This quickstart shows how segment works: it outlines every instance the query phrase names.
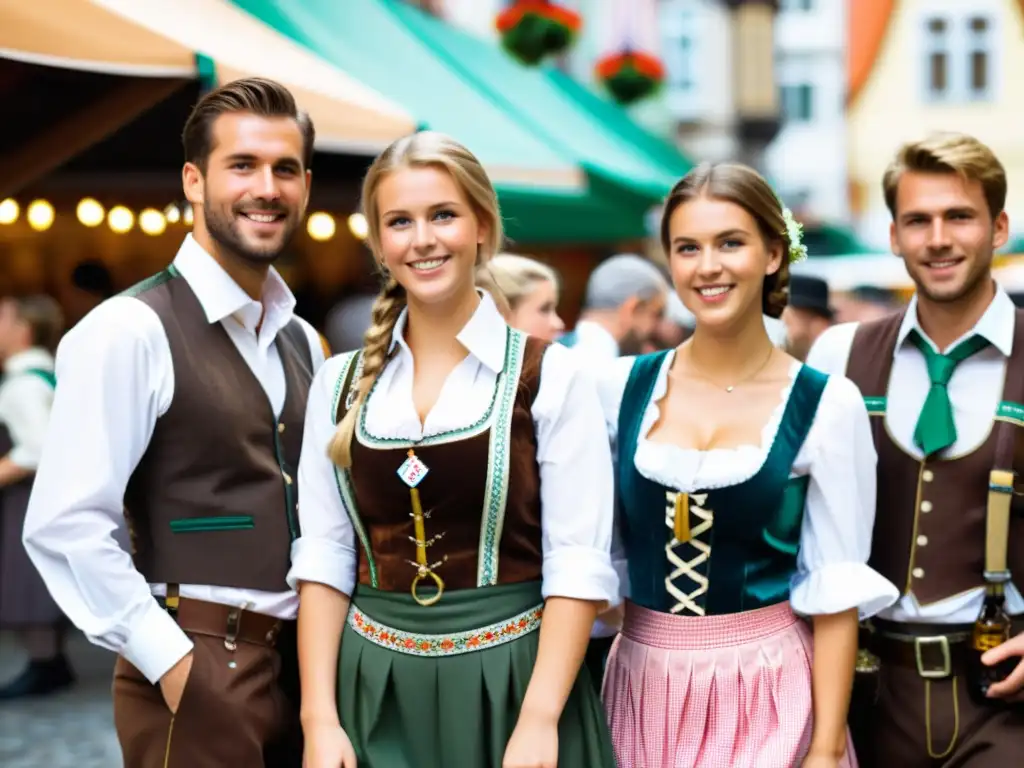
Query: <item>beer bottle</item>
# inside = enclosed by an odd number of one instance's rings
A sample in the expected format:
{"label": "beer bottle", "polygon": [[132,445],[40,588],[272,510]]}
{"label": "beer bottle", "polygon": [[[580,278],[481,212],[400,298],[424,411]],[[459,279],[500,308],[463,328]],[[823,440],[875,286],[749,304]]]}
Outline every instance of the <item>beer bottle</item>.
{"label": "beer bottle", "polygon": [[974,625],[970,644],[969,661],[971,673],[969,683],[969,689],[973,698],[979,703],[996,703],[986,695],[989,687],[1005,679],[1014,669],[1018,660],[1015,656],[999,664],[990,666],[982,663],[981,658],[984,653],[1008,640],[1011,635],[1011,621],[1005,610],[1004,587],[1002,583],[988,583],[983,607]]}

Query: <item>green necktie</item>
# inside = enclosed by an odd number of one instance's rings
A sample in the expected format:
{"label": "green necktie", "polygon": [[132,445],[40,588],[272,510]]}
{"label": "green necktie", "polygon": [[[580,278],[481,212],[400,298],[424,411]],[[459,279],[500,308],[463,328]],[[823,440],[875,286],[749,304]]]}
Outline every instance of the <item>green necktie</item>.
{"label": "green necktie", "polygon": [[908,337],[924,355],[931,385],[914,432],[914,441],[926,456],[935,455],[955,442],[957,434],[947,387],[953,372],[959,363],[989,346],[989,342],[981,336],[973,336],[959,345],[949,355],[936,352],[932,345],[915,329]]}

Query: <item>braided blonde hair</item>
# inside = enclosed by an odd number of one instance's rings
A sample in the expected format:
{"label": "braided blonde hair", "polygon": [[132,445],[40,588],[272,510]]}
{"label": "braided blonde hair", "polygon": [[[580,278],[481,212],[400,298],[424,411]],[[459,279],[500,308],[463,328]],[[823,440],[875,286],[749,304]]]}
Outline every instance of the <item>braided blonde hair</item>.
{"label": "braided blonde hair", "polygon": [[479,248],[477,259],[477,282],[487,282],[486,264],[500,248],[503,241],[502,221],[496,193],[482,165],[470,151],[450,137],[437,132],[423,131],[396,140],[371,164],[363,183],[361,200],[368,227],[367,242],[383,272],[384,285],[373,306],[370,327],[366,334],[362,350],[363,360],[361,376],[353,385],[356,393],[352,405],[340,423],[328,449],[331,458],[340,468],[349,468],[352,462],[351,447],[358,413],[372,386],[388,361],[388,351],[395,324],[407,303],[406,291],[397,280],[383,269],[380,233],[380,213],[376,195],[381,182],[390,173],[398,169],[432,167],[447,172],[465,195],[481,226],[486,226],[486,240]]}

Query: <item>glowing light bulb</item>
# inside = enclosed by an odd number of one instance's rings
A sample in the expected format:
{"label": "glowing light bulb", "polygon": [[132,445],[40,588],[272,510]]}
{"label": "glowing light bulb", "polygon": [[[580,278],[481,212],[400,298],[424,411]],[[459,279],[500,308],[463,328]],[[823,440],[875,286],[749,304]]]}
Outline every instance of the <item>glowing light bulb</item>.
{"label": "glowing light bulb", "polygon": [[350,231],[358,240],[365,240],[368,235],[368,224],[365,216],[361,213],[353,213],[348,218],[347,223]]}
{"label": "glowing light bulb", "polygon": [[45,231],[51,227],[55,218],[55,214],[53,206],[47,200],[34,200],[28,207],[26,213],[26,217],[30,226],[37,231]]}
{"label": "glowing light bulb", "polygon": [[171,203],[164,209],[163,213],[166,220],[169,224],[177,224],[181,219],[181,212],[177,205]]}
{"label": "glowing light bulb", "polygon": [[88,227],[94,227],[99,225],[104,221],[105,213],[103,206],[97,201],[91,198],[84,198],[77,204],[76,214],[79,222]]}
{"label": "glowing light bulb", "polygon": [[131,230],[135,222],[135,217],[131,210],[124,206],[119,205],[110,209],[107,216],[108,225],[113,232],[120,234],[126,233]]}
{"label": "glowing light bulb", "polygon": [[329,214],[321,212],[317,212],[310,215],[307,222],[307,230],[311,238],[318,241],[326,241],[332,238],[336,231],[336,224],[334,218]]}
{"label": "glowing light bulb", "polygon": [[157,236],[161,234],[166,230],[167,222],[163,214],[159,211],[153,208],[148,208],[140,212],[138,219],[139,226],[142,231],[148,235]]}
{"label": "glowing light bulb", "polygon": [[8,198],[0,202],[0,224],[7,225],[15,223],[20,213],[20,209],[17,202],[14,199]]}

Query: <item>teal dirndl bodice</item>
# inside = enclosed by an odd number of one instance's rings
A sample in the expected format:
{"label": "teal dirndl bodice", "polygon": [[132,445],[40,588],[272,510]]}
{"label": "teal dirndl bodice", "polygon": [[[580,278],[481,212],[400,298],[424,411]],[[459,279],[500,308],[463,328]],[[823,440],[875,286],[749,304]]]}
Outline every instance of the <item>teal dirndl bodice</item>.
{"label": "teal dirndl bodice", "polygon": [[[682,615],[711,615],[741,612],[774,605],[789,598],[791,576],[795,575],[808,481],[808,476],[790,478],[791,469],[812,425],[828,376],[804,365],[796,376],[780,425],[765,462],[751,478],[733,486],[682,493],[644,477],[637,471],[634,460],[643,418],[667,351],[636,357],[624,391],[618,425],[617,489],[621,531],[627,559],[631,601],[648,609]],[[688,541],[679,541],[675,536],[677,510],[688,517]]]}

